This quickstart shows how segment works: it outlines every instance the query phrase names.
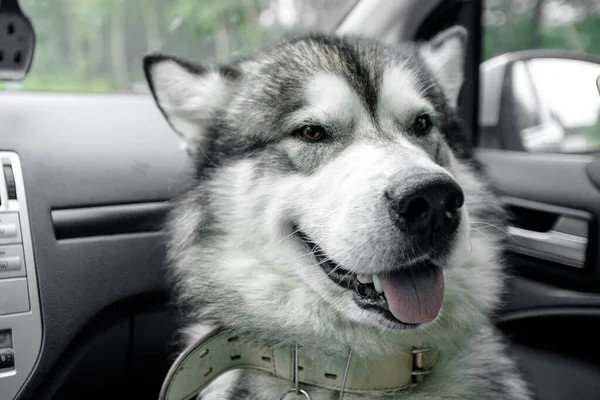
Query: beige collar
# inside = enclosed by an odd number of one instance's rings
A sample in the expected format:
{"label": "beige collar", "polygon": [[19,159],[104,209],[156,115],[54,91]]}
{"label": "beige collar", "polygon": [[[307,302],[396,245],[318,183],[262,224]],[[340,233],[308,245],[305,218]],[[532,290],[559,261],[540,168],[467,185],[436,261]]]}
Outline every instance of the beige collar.
{"label": "beige collar", "polygon": [[[203,337],[180,355],[171,367],[161,389],[159,400],[186,400],[193,399],[210,383],[225,372],[236,369],[252,369],[266,372],[289,381],[292,389],[295,378],[302,384],[340,392],[343,388],[346,393],[385,392],[403,390],[420,383],[423,376],[427,374],[438,359],[438,351],[432,348],[415,348],[412,352],[370,360],[364,360],[347,353],[332,356],[322,360],[308,360],[302,357],[302,351],[295,351],[294,347],[265,348],[246,343],[237,337],[229,335],[216,329]],[[297,355],[297,364],[293,361]]]}

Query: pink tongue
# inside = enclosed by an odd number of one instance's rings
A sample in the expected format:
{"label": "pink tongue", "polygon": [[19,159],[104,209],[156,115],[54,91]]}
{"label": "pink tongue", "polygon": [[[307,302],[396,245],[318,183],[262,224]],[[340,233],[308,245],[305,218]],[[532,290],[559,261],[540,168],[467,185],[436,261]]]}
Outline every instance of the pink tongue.
{"label": "pink tongue", "polygon": [[439,313],[441,308],[444,294],[444,280],[442,268],[432,267],[420,270],[410,270],[380,277],[385,295],[390,311],[398,321],[410,324],[421,324],[433,321]]}

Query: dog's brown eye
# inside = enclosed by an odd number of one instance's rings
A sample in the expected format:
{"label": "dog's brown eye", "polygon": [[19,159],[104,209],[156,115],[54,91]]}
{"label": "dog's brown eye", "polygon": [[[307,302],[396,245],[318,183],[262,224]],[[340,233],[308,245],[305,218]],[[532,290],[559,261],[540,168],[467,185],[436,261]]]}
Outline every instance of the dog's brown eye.
{"label": "dog's brown eye", "polygon": [[309,141],[320,141],[326,137],[326,133],[323,127],[312,125],[308,125],[300,129],[299,134],[305,139]]}
{"label": "dog's brown eye", "polygon": [[413,128],[416,134],[422,135],[428,133],[431,129],[433,124],[431,119],[429,115],[427,114],[422,114],[416,118],[413,124]]}

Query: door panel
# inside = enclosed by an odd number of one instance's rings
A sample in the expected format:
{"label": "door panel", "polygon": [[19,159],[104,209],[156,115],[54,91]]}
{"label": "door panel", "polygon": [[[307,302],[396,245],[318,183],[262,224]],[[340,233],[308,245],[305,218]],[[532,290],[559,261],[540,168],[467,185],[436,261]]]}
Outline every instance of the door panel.
{"label": "door panel", "polygon": [[600,293],[600,270],[598,266],[598,219],[600,215],[600,190],[590,179],[587,169],[593,158],[587,156],[549,154],[487,150],[478,150],[477,156],[507,207],[511,218],[507,241],[511,250],[511,260],[522,273],[562,287]]}
{"label": "door panel", "polygon": [[[476,154],[510,214],[506,242],[508,246],[507,264],[512,274],[505,303],[497,318],[498,327],[512,340],[511,348],[523,375],[539,400],[578,399],[600,399],[600,347],[595,344],[600,331],[600,271],[598,263],[598,220],[600,216],[600,190],[590,177],[590,170],[596,168],[592,157],[584,156],[487,150],[478,150]],[[576,240],[576,247],[568,247],[565,239]]]}

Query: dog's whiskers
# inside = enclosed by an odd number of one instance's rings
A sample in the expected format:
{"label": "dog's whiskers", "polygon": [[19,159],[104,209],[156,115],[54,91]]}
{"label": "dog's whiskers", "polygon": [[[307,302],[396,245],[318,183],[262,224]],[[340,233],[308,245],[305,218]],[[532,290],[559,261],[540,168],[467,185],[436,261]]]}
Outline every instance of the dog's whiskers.
{"label": "dog's whiskers", "polygon": [[[514,241],[516,241],[512,235],[507,232],[507,231],[496,225],[487,222],[481,221],[470,221],[471,224],[478,224],[484,225],[486,226],[482,227],[478,229],[484,229],[486,227],[494,228],[505,234],[508,237]],[[475,230],[478,230],[477,228],[471,227]]]}
{"label": "dog's whiskers", "polygon": [[472,200],[470,201],[465,201],[464,205],[472,205],[489,204],[493,204],[502,207],[504,206],[504,204],[500,202],[492,200]]}

